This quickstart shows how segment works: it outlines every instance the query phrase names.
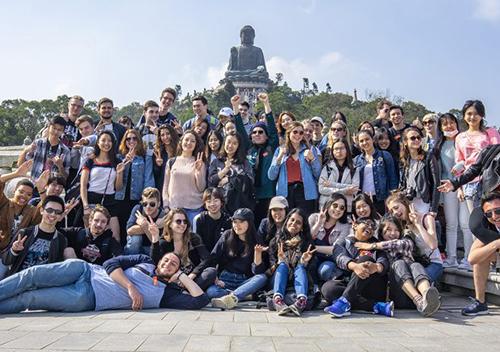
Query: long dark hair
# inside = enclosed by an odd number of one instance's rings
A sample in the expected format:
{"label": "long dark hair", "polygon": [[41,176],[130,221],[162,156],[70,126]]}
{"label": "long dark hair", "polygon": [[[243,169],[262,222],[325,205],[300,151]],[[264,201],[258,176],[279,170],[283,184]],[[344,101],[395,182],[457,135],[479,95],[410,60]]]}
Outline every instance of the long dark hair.
{"label": "long dark hair", "polygon": [[209,139],[210,141],[211,136],[215,136],[219,141],[220,145],[218,150],[215,156],[218,157],[224,145],[224,138],[221,132],[217,130],[211,130],[208,134],[207,136],[205,152],[205,156],[208,162],[210,162],[210,158],[213,153],[211,150],[209,146]]}
{"label": "long dark hair", "polygon": [[[266,232],[265,242],[268,243],[272,240],[272,238],[276,235],[278,230],[277,225],[272,216],[271,210],[273,209],[269,208],[268,210],[267,217],[267,222],[265,230]],[[285,213],[285,218],[289,211],[289,209],[287,206],[285,209],[284,207]]]}
{"label": "long dark hair", "polygon": [[439,160],[441,153],[442,145],[446,139],[443,134],[443,124],[446,119],[451,120],[456,124],[457,128],[457,129],[460,133],[460,128],[458,120],[452,113],[445,113],[441,115],[440,114],[437,124],[437,140],[434,147],[434,154]]}
{"label": "long dark hair", "polygon": [[[225,136],[224,143],[222,144],[225,144],[227,138],[231,136],[233,136],[237,138],[238,142],[238,148],[235,153],[233,157],[233,163],[238,164],[244,164],[247,159],[246,158],[246,150],[243,139],[240,133],[236,132],[235,133],[231,133]],[[224,145],[220,151],[220,159],[226,160],[228,155],[227,154],[225,150]]]}
{"label": "long dark hair", "polygon": [[297,208],[293,208],[287,215],[284,220],[283,225],[277,233],[277,243],[283,242],[291,238],[290,234],[286,228],[286,225],[292,215],[297,214],[303,218],[302,224],[302,229],[299,234],[302,239],[302,246],[301,251],[306,251],[309,245],[309,244],[313,244],[313,240],[311,235],[310,228],[307,215],[303,209]]}
{"label": "long dark hair", "polygon": [[347,140],[344,136],[343,138],[338,139],[338,138],[333,140],[332,147],[330,148],[326,148],[325,155],[325,159],[323,164],[325,165],[331,161],[336,160],[334,156],[334,151],[333,151],[335,144],[340,142],[343,143],[346,150],[346,158],[344,162],[347,167],[350,171],[351,175],[351,177],[354,175],[355,171],[351,150]]}
{"label": "long dark hair", "polygon": [[204,134],[205,135],[200,136],[202,140],[205,144],[207,143],[207,139],[208,135],[211,130],[211,126],[209,120],[206,118],[199,118],[201,119],[197,119],[193,125],[192,129],[194,130],[196,127],[202,124],[206,124],[207,126],[207,128]]}
{"label": "long dark hair", "polygon": [[347,223],[347,200],[345,196],[339,193],[332,193],[334,194],[330,195],[326,202],[325,202],[323,206],[322,211],[326,211],[326,220],[324,221],[328,221],[330,218],[330,214],[329,216],[328,210],[332,204],[338,200],[343,200],[345,208],[342,217],[337,221],[344,224]]}
{"label": "long dark hair", "polygon": [[360,193],[353,199],[352,206],[352,212],[354,217],[357,218],[356,211],[356,203],[362,201],[363,201],[369,206],[370,210],[370,215],[369,217],[376,220],[380,219],[380,215],[378,214],[376,210],[373,202],[370,197],[366,194],[364,193]]}
{"label": "long dark hair", "polygon": [[[163,148],[167,154],[169,158],[174,157],[177,153],[177,149],[179,141],[178,134],[172,126],[168,124],[163,124],[158,127],[154,149],[158,157],[161,157]],[[170,145],[165,145],[161,140],[161,131],[166,130],[170,133]],[[170,154],[169,152],[170,149]]]}
{"label": "long dark hair", "polygon": [[238,253],[238,245],[237,241],[239,237],[236,233],[233,228],[226,231],[228,233],[226,241],[229,251],[228,253],[230,257],[247,256],[253,254],[253,251],[256,244],[263,244],[262,240],[258,235],[253,221],[247,221],[248,225],[248,228],[245,234],[245,248],[243,253]]}
{"label": "long dark hair", "polygon": [[[397,147],[398,146],[394,139],[387,128],[383,127],[376,129],[376,131],[373,139],[374,141],[374,145],[376,149],[389,152],[393,158],[394,161],[397,162],[399,158],[399,151]],[[389,148],[386,150],[381,149],[379,145],[379,140],[385,136],[389,139],[390,145],[389,143]]]}
{"label": "long dark hair", "polygon": [[379,225],[377,234],[377,238],[381,241],[383,240],[383,233],[387,227],[389,223],[393,223],[397,228],[400,233],[400,239],[403,235],[403,229],[404,231],[403,225],[400,219],[393,215],[389,213],[386,213],[381,219]]}
{"label": "long dark hair", "polygon": [[478,113],[482,118],[479,127],[480,131],[485,132],[486,132],[486,128],[485,117],[486,117],[484,104],[479,100],[467,100],[462,108],[462,116],[467,125],[469,124],[465,121],[465,116],[466,112],[470,107],[474,107]]}
{"label": "long dark hair", "polygon": [[[100,155],[101,151],[99,146],[98,143],[101,138],[105,134],[110,136],[112,142],[112,146],[109,152],[108,153],[108,157],[110,161],[110,166],[115,167],[117,163],[116,162],[116,140],[115,136],[112,131],[106,130],[101,130],[98,135],[96,143],[94,148],[93,157],[94,159],[98,157]],[[138,142],[142,142],[142,139],[138,141]]]}
{"label": "long dark hair", "polygon": [[[400,160],[404,167],[408,169],[410,165],[410,154],[408,146],[404,143],[408,140],[408,133],[412,131],[417,132],[420,137],[423,138],[423,136],[421,132],[417,127],[411,126],[407,128],[406,128],[404,132],[403,133],[400,155]],[[418,149],[418,153],[417,160],[422,161],[426,158],[426,153],[422,147],[422,144]]]}

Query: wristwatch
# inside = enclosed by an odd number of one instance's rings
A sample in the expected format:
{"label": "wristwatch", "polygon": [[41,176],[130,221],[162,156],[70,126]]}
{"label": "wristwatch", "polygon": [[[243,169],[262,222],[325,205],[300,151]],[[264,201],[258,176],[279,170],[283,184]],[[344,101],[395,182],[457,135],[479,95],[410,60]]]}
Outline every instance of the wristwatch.
{"label": "wristwatch", "polygon": [[377,248],[377,244],[376,243],[372,243],[371,245],[371,249],[376,249]]}

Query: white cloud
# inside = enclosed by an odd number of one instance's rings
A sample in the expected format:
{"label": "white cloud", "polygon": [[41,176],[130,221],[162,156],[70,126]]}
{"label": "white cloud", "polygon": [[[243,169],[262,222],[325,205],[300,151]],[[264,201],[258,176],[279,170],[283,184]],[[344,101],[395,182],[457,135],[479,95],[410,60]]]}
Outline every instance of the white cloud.
{"label": "white cloud", "polygon": [[473,16],[477,19],[493,22],[500,20],[500,0],[476,0],[477,5],[474,12]]}
{"label": "white cloud", "polygon": [[300,8],[298,9],[308,14],[310,14],[314,12],[316,8],[316,0],[310,0],[308,4],[305,5],[307,6],[301,6],[297,7]]}

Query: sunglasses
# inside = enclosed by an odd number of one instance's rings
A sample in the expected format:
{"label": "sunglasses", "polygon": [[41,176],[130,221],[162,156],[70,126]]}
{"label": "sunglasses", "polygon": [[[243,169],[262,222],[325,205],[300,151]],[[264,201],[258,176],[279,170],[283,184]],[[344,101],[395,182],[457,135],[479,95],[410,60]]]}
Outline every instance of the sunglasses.
{"label": "sunglasses", "polygon": [[304,131],[300,130],[295,130],[291,132],[295,135],[297,134],[302,135],[304,134]]}
{"label": "sunglasses", "polygon": [[62,210],[58,210],[51,208],[44,208],[45,211],[50,214],[55,213],[53,214],[59,215],[63,214],[63,211]]}
{"label": "sunglasses", "polygon": [[423,124],[424,126],[428,125],[435,124],[435,121],[431,120],[427,121],[424,121]]}
{"label": "sunglasses", "polygon": [[251,133],[255,135],[256,134],[264,134],[264,130],[255,130]]}
{"label": "sunglasses", "polygon": [[128,137],[127,136],[126,141],[137,141],[139,140],[135,137]]}
{"label": "sunglasses", "polygon": [[485,212],[485,214],[486,218],[490,219],[493,215],[493,213],[498,216],[499,214],[500,216],[500,208],[498,208]]}
{"label": "sunglasses", "polygon": [[186,219],[178,219],[174,221],[175,223],[179,225],[183,224],[187,225],[188,224],[188,220]]}
{"label": "sunglasses", "polygon": [[333,132],[343,132],[344,130],[344,128],[331,128],[330,130]]}
{"label": "sunglasses", "polygon": [[154,202],[143,202],[140,204],[144,207],[147,207],[148,206],[152,208],[156,207],[157,204]]}
{"label": "sunglasses", "polygon": [[340,205],[336,203],[332,203],[333,210],[334,209],[340,209],[341,211],[345,210],[346,207],[344,205]]}
{"label": "sunglasses", "polygon": [[421,139],[421,137],[419,136],[412,136],[408,138],[409,140],[414,141],[418,140],[419,142]]}

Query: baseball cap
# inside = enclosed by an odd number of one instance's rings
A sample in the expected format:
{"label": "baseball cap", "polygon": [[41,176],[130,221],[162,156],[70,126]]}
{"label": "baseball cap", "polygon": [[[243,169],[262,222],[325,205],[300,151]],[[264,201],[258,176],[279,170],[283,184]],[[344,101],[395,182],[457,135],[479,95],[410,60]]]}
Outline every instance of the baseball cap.
{"label": "baseball cap", "polygon": [[324,126],[324,122],[322,118],[318,116],[316,116],[312,118],[311,121],[311,122],[315,121],[320,123],[323,127]]}
{"label": "baseball cap", "polygon": [[284,209],[290,207],[286,198],[282,196],[276,196],[272,198],[270,202],[269,209],[279,208],[280,209]]}
{"label": "baseball cap", "polygon": [[220,110],[219,115],[229,116],[233,116],[234,114],[232,109],[228,107],[224,107]]}
{"label": "baseball cap", "polygon": [[232,217],[233,220],[238,220],[252,222],[254,221],[254,217],[253,213],[250,209],[246,208],[241,208],[236,210]]}

